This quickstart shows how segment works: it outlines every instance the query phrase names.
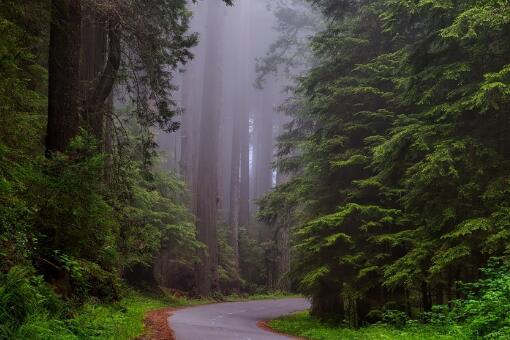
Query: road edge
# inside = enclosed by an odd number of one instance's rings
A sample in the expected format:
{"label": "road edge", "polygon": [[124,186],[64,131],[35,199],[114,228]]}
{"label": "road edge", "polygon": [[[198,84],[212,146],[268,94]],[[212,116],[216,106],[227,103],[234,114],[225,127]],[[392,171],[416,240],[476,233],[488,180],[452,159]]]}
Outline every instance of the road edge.
{"label": "road edge", "polygon": [[273,320],[261,320],[257,322],[257,327],[263,330],[276,334],[285,336],[289,338],[289,339],[304,340],[308,340],[307,338],[299,337],[281,332],[276,330],[269,326],[269,322]]}
{"label": "road edge", "polygon": [[175,340],[175,335],[168,322],[169,318],[180,308],[166,307],[160,309],[152,310],[145,314],[144,321],[145,328],[143,334],[134,340]]}

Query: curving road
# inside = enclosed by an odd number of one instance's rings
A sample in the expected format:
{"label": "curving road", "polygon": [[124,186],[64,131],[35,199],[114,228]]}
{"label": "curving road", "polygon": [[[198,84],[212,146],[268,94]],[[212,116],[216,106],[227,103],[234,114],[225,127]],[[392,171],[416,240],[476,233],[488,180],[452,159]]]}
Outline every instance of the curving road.
{"label": "curving road", "polygon": [[202,306],[189,308],[177,311],[169,319],[169,323],[175,334],[177,340],[267,340],[290,339],[288,337],[272,333],[264,330],[257,327],[257,322],[263,320],[268,320],[297,311],[309,308],[309,304],[307,300],[299,298],[288,298],[290,299],[267,300],[243,302],[223,303]]}

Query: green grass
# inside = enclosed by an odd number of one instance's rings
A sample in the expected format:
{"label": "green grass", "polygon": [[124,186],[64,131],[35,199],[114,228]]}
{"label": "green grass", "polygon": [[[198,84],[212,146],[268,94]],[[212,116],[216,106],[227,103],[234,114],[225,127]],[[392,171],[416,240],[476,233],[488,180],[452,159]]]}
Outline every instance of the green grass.
{"label": "green grass", "polygon": [[[171,307],[177,308],[219,302],[211,299],[189,299],[166,294],[159,297],[152,297],[135,292],[131,292],[120,301],[115,303],[100,303],[96,301],[91,301],[74,311],[72,318],[62,319],[53,317],[42,311],[31,316],[18,329],[11,332],[7,338],[3,337],[0,328],[0,339],[7,339],[46,340],[50,339],[61,340],[80,340],[84,339],[105,340],[131,340],[142,334],[144,330],[144,318],[147,312],[160,308]],[[251,296],[231,295],[222,300],[231,302],[240,301],[285,298],[291,296],[280,293],[272,293],[270,294],[259,294]]]}
{"label": "green grass", "polygon": [[76,311],[74,317],[65,320],[50,318],[44,314],[38,314],[33,316],[23,324],[11,338],[14,339],[25,339],[44,340],[49,339],[68,340],[87,339],[108,340],[106,339],[125,340],[132,339],[142,334],[144,329],[143,321],[145,313],[151,310],[168,306],[168,303],[162,298],[155,298],[146,296],[136,293],[131,293],[129,296],[118,302],[113,304],[102,304],[90,302],[86,304]]}
{"label": "green grass", "polygon": [[362,328],[358,330],[354,330],[324,323],[315,318],[311,317],[308,312],[300,312],[289,316],[270,321],[269,326],[277,331],[288,334],[303,337],[312,340],[332,340],[336,339],[347,340],[378,340],[383,339],[400,340],[457,339],[455,340],[467,339],[460,328],[451,327],[445,328],[436,327],[413,323],[401,329],[397,329],[384,325],[375,325]]}
{"label": "green grass", "polygon": [[[36,314],[28,320],[12,335],[6,339],[46,340],[50,339],[61,340],[80,340],[84,339],[105,340],[126,340],[133,339],[142,334],[144,330],[144,318],[146,313],[159,308],[191,306],[213,302],[209,300],[193,300],[169,296],[155,297],[146,296],[139,293],[131,292],[128,296],[116,303],[104,304],[91,301],[75,311],[73,317],[65,320],[52,318],[45,314]],[[3,339],[0,331],[0,339]]]}
{"label": "green grass", "polygon": [[72,324],[76,325],[75,328],[84,334],[78,334],[78,338],[88,337],[92,336],[98,339],[117,339],[121,340],[126,339],[131,339],[143,333],[144,327],[143,321],[146,313],[151,310],[162,308],[167,306],[164,300],[145,296],[134,294],[116,304],[110,305],[106,305],[86,304],[77,317],[71,320]]}
{"label": "green grass", "polygon": [[[168,294],[163,297],[151,297],[137,293],[131,293],[129,296],[114,304],[105,304],[89,303],[84,305],[77,313],[75,317],[64,322],[56,320],[50,320],[49,324],[41,326],[50,326],[52,339],[72,340],[77,339],[118,340],[126,340],[133,339],[142,334],[144,330],[144,325],[143,321],[146,313],[152,310],[167,307],[172,307],[176,308],[180,307],[193,306],[218,302],[210,299],[195,299],[179,298]],[[226,298],[226,301],[258,300],[267,299],[281,298],[290,296],[276,292],[275,294],[262,294],[251,296],[244,298],[240,296],[231,296]],[[46,339],[43,337],[32,337],[35,339]],[[29,339],[33,338],[25,337]]]}
{"label": "green grass", "polygon": [[281,292],[271,292],[269,293],[261,293],[250,295],[231,295],[224,297],[224,301],[230,302],[245,301],[268,300],[277,299],[292,298],[303,297],[300,295],[292,294]]}

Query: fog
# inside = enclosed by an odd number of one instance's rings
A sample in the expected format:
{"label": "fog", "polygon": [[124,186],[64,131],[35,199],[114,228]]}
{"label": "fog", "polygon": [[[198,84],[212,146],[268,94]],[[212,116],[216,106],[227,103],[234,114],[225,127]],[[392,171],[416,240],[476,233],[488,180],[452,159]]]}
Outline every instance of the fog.
{"label": "fog", "polygon": [[[306,9],[304,2],[293,0],[282,1],[244,0],[235,1],[234,6],[226,6],[221,0],[196,2],[188,6],[193,13],[191,31],[199,34],[199,44],[193,49],[194,59],[184,67],[178,77],[178,102],[182,110],[180,117],[181,127],[178,132],[171,134],[159,133],[158,144],[166,156],[165,165],[180,174],[185,180],[191,192],[193,210],[197,218],[198,239],[209,246],[210,256],[203,256],[202,261],[214,261],[203,266],[215,268],[216,231],[217,225],[223,223],[228,224],[230,244],[234,250],[237,263],[239,255],[239,228],[246,228],[252,236],[262,241],[272,237],[256,219],[257,201],[285,178],[273,166],[277,137],[288,120],[278,107],[288,98],[286,89],[292,82],[292,78],[304,69],[304,56],[299,51],[296,37],[307,39],[306,30],[298,31],[301,23],[291,22],[290,26],[285,21]],[[202,292],[206,293],[209,288],[203,287]],[[213,282],[212,289],[218,284]]]}
{"label": "fog", "polygon": [[[262,89],[256,88],[257,73],[256,68],[257,62],[267,54],[271,45],[278,39],[278,33],[275,29],[277,21],[270,1],[254,1],[242,0],[236,2],[234,6],[228,7],[219,1],[206,1],[189,5],[193,12],[192,31],[199,34],[199,44],[193,50],[194,60],[186,65],[178,77],[179,92],[177,98],[182,109],[180,131],[174,134],[161,134],[158,139],[161,149],[165,151],[167,166],[179,172],[191,184],[195,180],[200,136],[200,122],[203,111],[219,110],[219,121],[215,123],[219,132],[217,161],[218,171],[218,208],[227,220],[230,208],[230,192],[232,172],[240,171],[242,157],[233,154],[248,153],[250,181],[250,208],[255,209],[255,200],[264,195],[275,183],[276,179],[271,165],[276,136],[283,121],[277,111],[277,106],[283,102],[285,98],[282,80],[273,75],[268,75]],[[249,145],[241,145],[242,139],[249,139]],[[213,74],[213,79],[205,79],[212,69]],[[239,167],[233,167],[232,162],[239,163]],[[211,97],[204,101],[204,94]],[[210,100],[219,102],[210,104]]]}

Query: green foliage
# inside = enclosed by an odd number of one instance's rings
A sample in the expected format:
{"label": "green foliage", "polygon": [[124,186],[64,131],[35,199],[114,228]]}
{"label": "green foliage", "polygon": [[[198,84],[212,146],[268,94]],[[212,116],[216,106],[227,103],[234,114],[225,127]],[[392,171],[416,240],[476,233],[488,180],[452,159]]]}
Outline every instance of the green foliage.
{"label": "green foliage", "polygon": [[127,340],[132,339],[142,334],[144,327],[143,319],[148,311],[168,306],[167,301],[161,298],[154,298],[136,294],[131,294],[122,300],[113,304],[107,304],[87,303],[80,308],[76,316],[66,321],[66,326],[72,333],[71,339],[123,339]]}
{"label": "green foliage", "polygon": [[[17,159],[27,156],[28,151],[41,151],[41,146],[38,141],[39,133],[45,123],[46,98],[44,94],[46,82],[46,70],[37,63],[37,55],[33,52],[32,47],[40,42],[43,38],[44,31],[41,26],[46,17],[45,6],[32,0],[22,6],[11,1],[3,1],[0,5],[0,34],[3,38],[0,42],[0,67],[2,74],[0,81],[0,144],[4,147],[16,149],[16,154],[12,153],[9,155]],[[31,6],[32,11],[28,13],[21,8],[25,6]]]}
{"label": "green foliage", "polygon": [[240,252],[239,256],[240,262],[240,275],[242,279],[242,291],[251,294],[258,293],[266,287],[267,279],[264,260],[264,250],[261,244],[250,233],[246,228],[242,227],[240,230],[239,239],[239,246]]}
{"label": "green foliage", "polygon": [[0,274],[0,338],[3,339],[15,338],[15,334],[19,334],[19,327],[33,319],[35,315],[55,315],[61,310],[61,303],[50,287],[45,284],[42,277],[35,275],[33,268],[25,267],[12,267],[6,274]]}
{"label": "green foliage", "polygon": [[33,269],[21,267],[13,267],[7,274],[3,274],[0,278],[0,299],[2,308],[0,310],[0,339],[25,339],[29,340],[62,339],[74,340],[81,339],[132,339],[141,334],[144,328],[143,320],[146,312],[153,309],[169,305],[167,300],[160,298],[152,298],[132,293],[119,302],[107,304],[100,304],[96,301],[91,301],[86,303],[78,309],[74,309],[72,314],[65,312],[70,310],[64,305],[42,278],[34,274]]}
{"label": "green foliage", "polygon": [[241,285],[241,280],[235,259],[234,251],[229,244],[229,226],[225,224],[221,224],[218,229],[218,234],[219,268],[218,267],[219,274],[220,286],[222,289],[222,293],[228,294],[229,292],[234,291]]}
{"label": "green foliage", "polygon": [[[30,160],[34,152],[42,152],[43,148],[40,142],[40,132],[45,123],[46,98],[44,94],[46,82],[46,71],[37,64],[37,57],[31,48],[44,39],[43,23],[46,16],[46,6],[36,1],[28,1],[22,6],[12,1],[3,1],[0,5],[0,35],[3,37],[0,42],[0,68],[2,72],[0,79],[0,271],[4,272],[14,265],[27,262],[32,250],[32,228],[36,211],[21,193],[29,190],[28,179],[33,178],[37,171]],[[28,13],[23,10],[23,6],[31,6],[33,10]]]}
{"label": "green foliage", "polygon": [[[0,82],[0,294],[1,298],[0,338],[24,339],[133,338],[141,329],[141,308],[138,313],[139,322],[133,323],[133,315],[124,315],[126,311],[97,307],[98,301],[112,303],[121,299],[124,291],[123,275],[132,267],[143,266],[151,268],[162,249],[169,252],[174,272],[185,269],[191,271],[196,260],[195,251],[202,246],[196,239],[193,217],[188,209],[185,185],[173,174],[157,167],[155,146],[152,142],[151,126],[157,124],[167,128],[173,127],[171,105],[163,100],[158,103],[157,112],[145,112],[138,106],[138,118],[127,117],[128,132],[124,130],[124,118],[115,122],[114,130],[119,133],[114,144],[113,156],[99,153],[101,143],[81,129],[66,152],[44,157],[44,140],[47,110],[47,75],[46,66],[50,13],[49,2],[32,0],[22,2],[7,0],[0,3],[0,67],[2,75]],[[168,64],[172,70],[191,56],[188,50],[197,38],[186,33],[190,13],[184,7],[185,1],[158,2],[157,7],[148,12],[145,2],[136,1],[128,5],[146,14],[145,19],[152,18],[140,33],[145,45],[149,43],[148,35],[153,38],[150,48],[136,47],[145,53],[133,67],[139,72],[145,67],[145,76],[139,79],[159,98],[166,97],[173,89]],[[97,311],[99,315],[73,322],[71,317],[76,313],[93,314]],[[125,43],[135,33],[124,27]],[[113,314],[112,323],[98,318]],[[91,311],[79,311],[83,303]],[[119,15],[128,9],[118,7]],[[139,103],[143,105],[148,97],[143,97]],[[99,300],[88,303],[91,298]]]}
{"label": "green foliage", "polygon": [[383,314],[382,321],[383,323],[400,329],[404,327],[407,323],[409,319],[406,313],[396,310],[385,310]]}
{"label": "green foliage", "polygon": [[387,325],[374,325],[355,330],[333,324],[327,323],[311,316],[306,311],[289,316],[274,320],[269,323],[270,327],[281,332],[313,340],[320,340],[339,339],[354,340],[399,339],[403,340],[450,339],[469,339],[465,335],[454,329],[443,329],[432,326],[416,324],[411,323],[402,328],[397,329]]}
{"label": "green foliage", "polygon": [[356,330],[347,329],[335,323],[328,323],[312,317],[305,313],[301,313],[271,321],[270,325],[277,330],[298,336],[303,336],[310,339],[384,339],[388,338],[396,339],[507,339],[510,335],[508,319],[510,304],[509,284],[510,280],[508,261],[504,258],[495,258],[490,261],[488,266],[482,270],[483,278],[475,282],[463,284],[461,289],[466,298],[454,301],[451,310],[448,306],[442,305],[434,306],[430,312],[425,312],[420,315],[420,322],[411,319],[403,312],[396,310],[386,310],[383,315],[381,323]]}
{"label": "green foliage", "polygon": [[[160,167],[157,153],[152,147],[148,147],[144,144],[148,137],[148,128],[139,125],[124,110],[120,114],[125,133],[117,138],[116,152],[114,156],[115,169],[114,180],[110,188],[110,193],[120,227],[117,248],[121,255],[119,266],[123,269],[129,269],[139,265],[150,268],[159,252],[164,250],[172,262],[172,270],[175,274],[181,270],[193,270],[196,260],[197,250],[203,246],[197,239],[194,217],[189,210],[189,198],[185,183],[173,173]],[[148,148],[152,150],[147,155]]]}
{"label": "green foliage", "polygon": [[82,134],[72,141],[68,154],[59,154],[49,159],[40,159],[40,175],[34,179],[28,197],[33,206],[37,207],[37,216],[39,236],[39,248],[43,256],[52,254],[44,254],[46,249],[60,251],[64,254],[69,256],[99,263],[106,269],[111,269],[118,255],[115,246],[115,240],[119,229],[119,225],[115,218],[113,209],[102,194],[103,188],[102,174],[103,168],[103,156],[94,153],[95,141],[82,130]]}
{"label": "green foliage", "polygon": [[508,252],[508,209],[510,202],[507,187],[510,160],[508,126],[510,44],[507,38],[510,31],[509,6],[506,1],[447,1],[365,0],[359,1],[310,1],[329,19],[326,27],[311,39],[315,62],[314,67],[300,78],[294,97],[283,108],[294,118],[280,139],[277,166],[294,178],[277,188],[261,202],[261,218],[269,222],[284,218],[293,224],[295,243],[293,279],[298,281],[301,291],[312,298],[312,314],[323,317],[333,315],[354,327],[365,321],[378,321],[381,311],[399,311],[413,317],[424,311],[429,312],[433,304],[446,305],[459,293],[459,281],[471,282],[478,278],[478,270],[485,265],[491,256],[500,256]]}
{"label": "green foliage", "polygon": [[173,175],[162,171],[157,171],[150,180],[144,179],[140,173],[134,173],[129,177],[134,181],[131,196],[127,202],[121,202],[120,219],[122,227],[120,232],[122,236],[119,240],[120,250],[123,254],[122,267],[129,267],[138,264],[150,265],[154,257],[163,245],[168,248],[172,248],[172,257],[175,262],[190,267],[195,259],[195,250],[202,246],[196,239],[196,233],[192,217],[185,204],[184,197],[185,191],[184,184]]}
{"label": "green foliage", "polygon": [[0,157],[2,160],[0,163],[0,247],[1,270],[5,271],[15,264],[24,262],[29,259],[32,249],[31,242],[33,238],[30,234],[35,213],[34,209],[30,207],[29,203],[17,194],[20,190],[24,190],[26,186],[23,179],[27,173],[31,173],[31,168],[24,168],[19,166],[9,159],[10,150],[0,144]]}
{"label": "green foliage", "polygon": [[468,331],[471,338],[496,339],[504,339],[510,337],[510,321],[508,317],[510,314],[510,267],[507,261],[503,259],[493,259],[486,268],[482,270],[484,278],[475,282],[462,285],[462,289],[466,295],[466,299],[456,301],[452,313],[451,317],[457,321],[462,323]]}

